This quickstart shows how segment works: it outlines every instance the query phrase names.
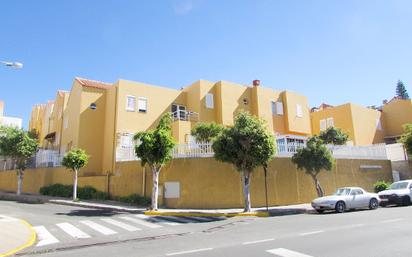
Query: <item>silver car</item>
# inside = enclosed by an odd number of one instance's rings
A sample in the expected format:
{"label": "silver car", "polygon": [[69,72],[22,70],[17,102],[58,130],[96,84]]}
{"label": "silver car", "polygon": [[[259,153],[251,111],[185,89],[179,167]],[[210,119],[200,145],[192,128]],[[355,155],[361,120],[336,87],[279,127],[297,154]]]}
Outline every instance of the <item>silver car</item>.
{"label": "silver car", "polygon": [[378,208],[380,199],[377,194],[368,192],[361,188],[357,187],[346,187],[342,188],[339,188],[333,195],[317,198],[312,201],[312,206],[318,213],[322,213],[326,210],[334,210],[339,213],[343,212],[350,209],[360,209],[365,208],[374,209]]}

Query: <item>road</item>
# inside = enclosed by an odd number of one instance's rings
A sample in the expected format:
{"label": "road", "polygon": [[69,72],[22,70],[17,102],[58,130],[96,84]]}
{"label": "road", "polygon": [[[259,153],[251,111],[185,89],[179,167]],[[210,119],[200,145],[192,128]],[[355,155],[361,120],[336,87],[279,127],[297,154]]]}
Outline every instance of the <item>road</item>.
{"label": "road", "polygon": [[[412,256],[412,246],[410,242],[412,236],[412,207],[396,207],[382,208],[372,211],[356,211],[339,214],[310,214],[263,218],[239,217],[227,219],[168,218],[146,219],[134,214],[116,213],[65,206],[47,204],[35,205],[20,204],[11,202],[0,202],[1,214],[24,218],[37,227],[43,227],[58,240],[48,244],[30,248],[22,256],[80,256],[84,257],[129,256],[238,256],[322,257],[339,256]],[[159,225],[150,228],[149,224]]]}

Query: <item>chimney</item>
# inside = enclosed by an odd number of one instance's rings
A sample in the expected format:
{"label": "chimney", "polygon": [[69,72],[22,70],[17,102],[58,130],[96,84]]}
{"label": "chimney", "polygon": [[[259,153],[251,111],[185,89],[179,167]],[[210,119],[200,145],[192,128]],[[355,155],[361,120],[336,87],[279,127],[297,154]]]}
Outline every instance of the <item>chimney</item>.
{"label": "chimney", "polygon": [[260,86],[260,80],[253,80],[253,86],[255,87],[256,86]]}

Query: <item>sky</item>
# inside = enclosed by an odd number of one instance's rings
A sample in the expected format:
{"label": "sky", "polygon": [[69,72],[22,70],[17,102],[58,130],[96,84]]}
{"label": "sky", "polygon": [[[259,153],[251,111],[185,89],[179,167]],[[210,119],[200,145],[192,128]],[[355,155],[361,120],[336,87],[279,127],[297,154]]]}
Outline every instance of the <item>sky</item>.
{"label": "sky", "polygon": [[397,80],[402,80],[411,96],[412,87],[412,1],[408,0],[300,0],[138,0],[40,0],[34,1],[12,0],[0,0],[0,61],[17,61],[25,64],[21,70],[0,66],[0,100],[5,101],[5,115],[23,118],[26,129],[32,106],[55,98],[57,89],[70,90],[75,76],[108,82],[124,79],[179,89],[201,79],[213,81],[225,80],[241,84],[251,84],[253,79],[261,79],[261,86],[297,92],[308,97],[310,108],[324,102],[334,105],[350,102],[365,105],[380,105],[383,99],[391,99],[394,95]]}

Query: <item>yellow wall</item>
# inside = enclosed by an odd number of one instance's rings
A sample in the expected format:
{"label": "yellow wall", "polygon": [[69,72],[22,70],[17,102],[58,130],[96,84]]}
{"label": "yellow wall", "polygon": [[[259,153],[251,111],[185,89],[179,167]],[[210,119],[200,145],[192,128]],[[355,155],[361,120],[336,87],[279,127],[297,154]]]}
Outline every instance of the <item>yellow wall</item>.
{"label": "yellow wall", "polygon": [[[306,96],[296,94],[291,92],[285,91],[283,96],[284,108],[284,112],[286,116],[286,128],[289,133],[306,135],[311,134],[311,130],[310,113]],[[297,117],[297,103],[302,107],[302,117]]]}
{"label": "yellow wall", "polygon": [[399,136],[404,133],[403,125],[407,123],[412,123],[412,100],[393,99],[388,103],[384,105],[382,109],[384,122],[385,136],[391,137],[395,137]]}
{"label": "yellow wall", "polygon": [[330,118],[334,118],[334,126],[341,129],[349,135],[349,140],[353,142],[354,145],[369,145],[379,143],[383,143],[384,131],[377,128],[377,120],[381,120],[381,112],[369,108],[349,103],[342,105],[325,109],[311,113],[312,133],[319,135],[320,133],[320,120]]}

